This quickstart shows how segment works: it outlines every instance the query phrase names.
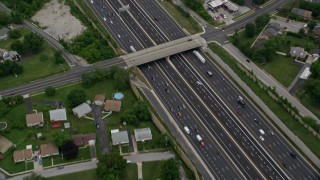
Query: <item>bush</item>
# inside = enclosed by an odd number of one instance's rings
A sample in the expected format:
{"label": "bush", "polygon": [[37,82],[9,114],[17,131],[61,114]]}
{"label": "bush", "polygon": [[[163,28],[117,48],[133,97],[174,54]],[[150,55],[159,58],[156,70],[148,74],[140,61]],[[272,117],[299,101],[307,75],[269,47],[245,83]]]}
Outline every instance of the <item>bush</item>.
{"label": "bush", "polygon": [[58,64],[63,64],[64,63],[64,59],[62,55],[61,56],[61,52],[57,51],[54,53],[55,61],[55,63]]}
{"label": "bush", "polygon": [[20,29],[13,29],[15,30],[10,30],[9,33],[9,37],[15,39],[20,38],[22,35]]}
{"label": "bush", "polygon": [[49,97],[51,97],[55,95],[56,93],[56,89],[53,87],[50,86],[45,89],[45,94]]}

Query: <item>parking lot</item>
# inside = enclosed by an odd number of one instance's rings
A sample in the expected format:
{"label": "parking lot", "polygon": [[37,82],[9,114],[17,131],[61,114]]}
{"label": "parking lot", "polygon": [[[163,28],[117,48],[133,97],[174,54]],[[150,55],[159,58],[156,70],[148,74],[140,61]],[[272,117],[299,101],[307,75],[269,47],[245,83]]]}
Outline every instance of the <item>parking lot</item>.
{"label": "parking lot", "polygon": [[306,23],[294,21],[295,20],[289,20],[285,18],[279,17],[275,17],[270,20],[270,24],[271,23],[275,22],[281,24],[279,25],[287,30],[285,31],[289,31],[293,32],[298,33],[301,28],[304,28],[305,31],[309,30],[308,29],[306,26],[305,27]]}

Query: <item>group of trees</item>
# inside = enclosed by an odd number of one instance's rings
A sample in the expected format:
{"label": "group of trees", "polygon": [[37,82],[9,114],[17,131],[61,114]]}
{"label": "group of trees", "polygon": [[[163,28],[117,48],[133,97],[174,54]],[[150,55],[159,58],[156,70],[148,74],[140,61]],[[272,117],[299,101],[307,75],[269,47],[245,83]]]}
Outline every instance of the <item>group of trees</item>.
{"label": "group of trees", "polygon": [[311,98],[314,102],[314,104],[319,105],[320,105],[320,61],[315,61],[317,62],[312,63],[311,68],[310,67],[311,74],[309,78],[305,83],[305,90],[311,97]]}
{"label": "group of trees", "polygon": [[19,105],[23,103],[23,97],[21,96],[12,96],[10,97],[4,98],[0,100],[0,117],[2,117],[6,115],[10,110]]}
{"label": "group of trees", "polygon": [[49,2],[49,0],[2,0],[3,3],[15,13],[22,17],[30,18],[31,17],[39,10],[40,10],[45,3]]}
{"label": "group of trees", "polygon": [[122,123],[125,122],[129,124],[131,124],[135,126],[139,126],[141,120],[142,121],[147,121],[151,120],[151,115],[146,102],[144,101],[139,101],[134,104],[132,109],[125,110],[121,115],[121,121]]}
{"label": "group of trees", "polygon": [[97,167],[96,171],[97,175],[103,179],[110,180],[116,180],[125,179],[126,164],[126,160],[122,157],[117,149],[112,149],[110,152],[104,155],[103,155],[99,158],[99,162],[97,163]]}
{"label": "group of trees", "polygon": [[71,43],[60,40],[61,44],[70,52],[72,53],[80,56],[87,60],[87,62],[92,63],[108,59],[115,57],[115,54],[113,50],[109,45],[107,40],[103,38],[102,37],[98,31],[91,29],[85,31],[80,35],[75,38]]}
{"label": "group of trees", "polygon": [[60,153],[62,154],[64,158],[68,160],[77,158],[78,152],[78,148],[71,139],[71,137],[69,133],[64,131],[65,132],[60,132],[53,135],[54,139],[54,142],[59,148]]}
{"label": "group of trees", "polygon": [[73,108],[77,106],[86,101],[86,95],[84,91],[80,89],[77,89],[70,91],[67,97],[70,107]]}
{"label": "group of trees", "polygon": [[211,16],[204,7],[203,5],[203,1],[201,0],[183,0],[182,2],[189,8],[193,10],[195,12],[205,20],[210,23],[210,22],[214,22],[213,21]]}
{"label": "group of trees", "polygon": [[6,26],[12,23],[21,24],[23,19],[21,14],[17,13],[13,11],[10,15],[5,13],[6,12],[1,11],[0,14],[0,25],[5,26]]}
{"label": "group of trees", "polygon": [[32,52],[36,52],[40,50],[44,43],[44,41],[42,37],[32,32],[31,32],[27,34],[26,34],[23,41],[17,40],[14,41],[11,45],[11,49],[15,50],[16,51],[20,54],[23,54],[31,51]]}
{"label": "group of trees", "polygon": [[161,168],[161,172],[163,179],[168,180],[178,180],[179,178],[179,166],[180,166],[177,160],[173,158],[170,159],[166,161],[165,162],[162,166]]}
{"label": "group of trees", "polygon": [[120,90],[125,90],[129,88],[129,70],[127,70],[120,68],[116,66],[113,66],[107,69],[95,69],[92,71],[88,73],[83,74],[81,77],[82,81],[82,83],[85,87],[89,87],[98,82],[108,79],[112,78],[118,83],[115,83],[115,87],[113,88]]}
{"label": "group of trees", "polygon": [[243,6],[245,4],[245,0],[230,0],[233,2],[237,3],[239,5]]}
{"label": "group of trees", "polygon": [[2,63],[0,63],[0,77],[4,77],[10,75],[21,74],[23,71],[23,67],[16,62],[12,61],[5,61]]}

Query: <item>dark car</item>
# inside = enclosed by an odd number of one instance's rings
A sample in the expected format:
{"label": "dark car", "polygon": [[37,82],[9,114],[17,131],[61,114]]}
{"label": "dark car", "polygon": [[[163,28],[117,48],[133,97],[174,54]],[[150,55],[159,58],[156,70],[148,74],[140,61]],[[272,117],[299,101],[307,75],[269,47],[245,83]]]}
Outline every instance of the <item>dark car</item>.
{"label": "dark car", "polygon": [[286,168],[288,168],[288,165],[284,163],[281,164]]}
{"label": "dark car", "polygon": [[292,158],[296,159],[297,158],[295,154],[292,152],[289,153]]}

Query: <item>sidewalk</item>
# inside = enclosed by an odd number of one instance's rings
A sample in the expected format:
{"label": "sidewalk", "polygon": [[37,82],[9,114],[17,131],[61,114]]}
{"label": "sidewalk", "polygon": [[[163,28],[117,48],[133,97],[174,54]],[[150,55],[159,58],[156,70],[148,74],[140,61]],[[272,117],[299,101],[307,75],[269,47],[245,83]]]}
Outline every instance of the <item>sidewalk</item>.
{"label": "sidewalk", "polygon": [[169,152],[158,152],[146,153],[142,153],[134,155],[123,156],[124,159],[129,160],[130,160],[130,163],[136,163],[152,161],[167,160],[175,157],[174,154],[168,151]]}
{"label": "sidewalk", "polygon": [[275,87],[278,94],[282,96],[287,98],[290,103],[297,108],[302,116],[309,116],[316,120],[317,123],[320,123],[320,120],[310,111],[305,107],[293,96],[289,93],[287,89],[277,82],[277,81],[267,74],[253,63],[247,63],[246,60],[249,59],[233,45],[230,43],[221,46],[230,54],[240,63],[244,65],[248,70],[252,70],[256,77],[260,80],[265,84],[271,87]]}

